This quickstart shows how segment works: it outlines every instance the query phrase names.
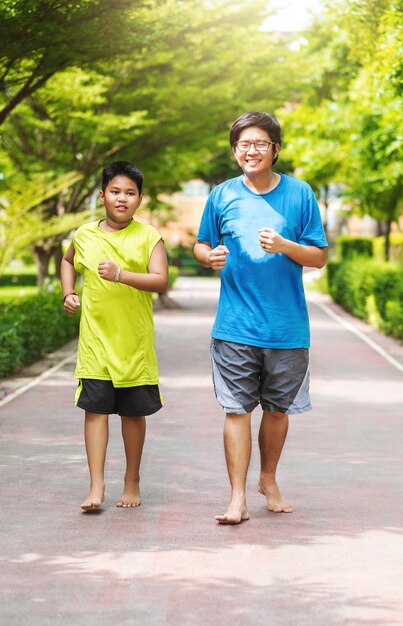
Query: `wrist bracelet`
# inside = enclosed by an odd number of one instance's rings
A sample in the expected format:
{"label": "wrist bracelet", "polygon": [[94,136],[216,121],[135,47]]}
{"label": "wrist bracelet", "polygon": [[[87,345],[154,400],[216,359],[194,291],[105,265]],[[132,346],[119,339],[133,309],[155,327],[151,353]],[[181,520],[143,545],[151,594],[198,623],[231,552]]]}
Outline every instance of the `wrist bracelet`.
{"label": "wrist bracelet", "polygon": [[63,303],[64,303],[67,297],[71,295],[78,295],[77,291],[74,290],[74,291],[67,293],[63,298]]}
{"label": "wrist bracelet", "polygon": [[115,283],[119,282],[119,280],[121,272],[121,268],[119,267],[117,267],[116,274],[114,280]]}

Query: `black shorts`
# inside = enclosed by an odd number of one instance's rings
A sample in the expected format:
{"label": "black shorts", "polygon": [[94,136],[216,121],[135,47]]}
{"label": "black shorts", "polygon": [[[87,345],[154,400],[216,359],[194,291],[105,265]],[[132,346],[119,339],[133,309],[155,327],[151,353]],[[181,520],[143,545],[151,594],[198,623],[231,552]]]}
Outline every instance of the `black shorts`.
{"label": "black shorts", "polygon": [[111,414],[115,413],[121,416],[136,417],[151,415],[157,412],[162,406],[162,402],[158,385],[145,385],[133,387],[115,388],[110,380],[80,379],[76,394],[76,405],[81,408],[89,412],[104,414]]}

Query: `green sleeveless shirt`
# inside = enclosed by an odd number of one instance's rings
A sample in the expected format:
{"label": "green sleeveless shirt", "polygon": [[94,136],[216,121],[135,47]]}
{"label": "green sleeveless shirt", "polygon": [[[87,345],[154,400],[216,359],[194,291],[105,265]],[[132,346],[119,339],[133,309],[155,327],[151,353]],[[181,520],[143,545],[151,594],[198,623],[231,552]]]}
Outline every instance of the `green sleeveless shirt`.
{"label": "green sleeveless shirt", "polygon": [[98,275],[98,265],[101,260],[108,259],[114,262],[123,270],[139,273],[147,273],[150,256],[161,235],[152,226],[133,221],[125,228],[115,232],[106,232],[100,229],[97,221],[79,227],[73,237],[75,251],[74,266],[77,272],[84,273],[84,282],[77,362],[75,374],[76,378],[86,378],[102,380],[111,380],[115,387],[127,387],[154,384],[158,384],[158,371],[154,343],[154,328],[152,306],[152,293],[139,290],[129,286],[104,280]]}

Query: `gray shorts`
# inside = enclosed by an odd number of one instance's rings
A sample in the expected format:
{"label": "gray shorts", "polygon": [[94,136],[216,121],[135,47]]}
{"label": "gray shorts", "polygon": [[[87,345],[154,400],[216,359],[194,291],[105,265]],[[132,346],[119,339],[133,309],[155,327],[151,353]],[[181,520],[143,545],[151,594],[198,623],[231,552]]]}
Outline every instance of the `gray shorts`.
{"label": "gray shorts", "polygon": [[229,342],[212,338],[211,347],[212,373],[215,393],[218,401],[226,413],[242,414],[250,413],[259,403],[264,410],[292,415],[309,411],[311,407],[309,392],[309,350],[304,348],[290,349],[284,349],[264,348]]}

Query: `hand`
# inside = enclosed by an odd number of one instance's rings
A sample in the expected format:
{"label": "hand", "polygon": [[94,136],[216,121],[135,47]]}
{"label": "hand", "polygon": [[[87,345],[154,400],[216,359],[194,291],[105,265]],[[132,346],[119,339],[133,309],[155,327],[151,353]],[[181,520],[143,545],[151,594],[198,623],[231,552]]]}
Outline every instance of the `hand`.
{"label": "hand", "polygon": [[258,231],[260,233],[259,238],[259,243],[263,250],[268,253],[273,254],[280,253],[284,252],[284,245],[286,240],[274,230],[269,228],[263,228]]}
{"label": "hand", "polygon": [[80,305],[80,300],[78,295],[74,294],[69,294],[64,300],[63,306],[64,308],[64,312],[70,315],[71,315],[75,314],[77,310]]}
{"label": "hand", "polygon": [[224,245],[220,245],[208,252],[208,260],[213,270],[220,270],[225,266],[226,262],[226,257],[229,252],[228,248]]}
{"label": "hand", "polygon": [[101,261],[98,265],[98,272],[100,277],[105,280],[111,281],[115,281],[115,279],[118,267],[115,263],[107,259]]}

